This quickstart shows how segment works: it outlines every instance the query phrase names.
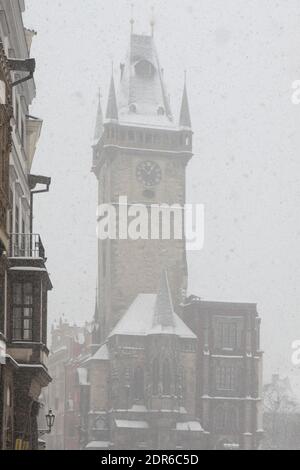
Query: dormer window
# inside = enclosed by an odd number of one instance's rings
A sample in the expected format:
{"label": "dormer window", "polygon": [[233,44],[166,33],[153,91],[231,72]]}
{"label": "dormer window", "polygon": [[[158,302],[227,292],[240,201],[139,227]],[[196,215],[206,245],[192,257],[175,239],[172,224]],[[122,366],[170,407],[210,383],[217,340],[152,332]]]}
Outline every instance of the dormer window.
{"label": "dormer window", "polygon": [[152,78],[155,72],[155,68],[152,63],[147,60],[140,60],[140,61],[136,63],[135,68],[136,74],[141,77],[146,78]]}
{"label": "dormer window", "polygon": [[160,116],[164,116],[165,114],[165,109],[161,106],[160,106],[157,111],[157,114]]}

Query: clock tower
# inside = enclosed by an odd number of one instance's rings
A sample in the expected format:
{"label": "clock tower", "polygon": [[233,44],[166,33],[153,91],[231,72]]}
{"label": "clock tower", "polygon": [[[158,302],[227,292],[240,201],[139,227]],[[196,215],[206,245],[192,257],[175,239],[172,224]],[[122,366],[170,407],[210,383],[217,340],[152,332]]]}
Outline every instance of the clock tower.
{"label": "clock tower", "polygon": [[[126,210],[132,205],[150,208],[154,205],[176,205],[183,209],[185,203],[186,185],[186,167],[192,156],[192,131],[186,84],[184,88],[181,108],[178,119],[173,118],[164,80],[164,74],[160,64],[152,35],[139,35],[131,33],[129,51],[125,61],[120,67],[120,83],[118,93],[112,75],[106,112],[104,116],[99,102],[93,150],[93,169],[98,181],[98,204],[119,205],[120,197],[126,197],[127,205]],[[98,240],[98,269],[99,343],[106,337],[138,295],[157,292],[162,271],[167,270],[175,310],[177,310],[187,286],[187,266],[185,240],[172,238],[168,239],[153,239],[150,235],[149,239],[114,239]]]}

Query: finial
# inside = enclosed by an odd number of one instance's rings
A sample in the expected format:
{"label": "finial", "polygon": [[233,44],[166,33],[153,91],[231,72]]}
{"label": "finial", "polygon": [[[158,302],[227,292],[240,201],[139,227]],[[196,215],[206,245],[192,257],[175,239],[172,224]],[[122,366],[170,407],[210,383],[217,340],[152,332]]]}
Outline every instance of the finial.
{"label": "finial", "polygon": [[135,21],[134,18],[134,4],[131,4],[131,18],[130,22],[131,26],[131,34],[133,34]]}
{"label": "finial", "polygon": [[187,71],[185,68],[184,73],[184,83],[186,86],[187,80]]}
{"label": "finial", "polygon": [[152,38],[154,35],[155,22],[154,11],[154,6],[152,6],[151,9],[151,18],[150,22],[151,30]]}

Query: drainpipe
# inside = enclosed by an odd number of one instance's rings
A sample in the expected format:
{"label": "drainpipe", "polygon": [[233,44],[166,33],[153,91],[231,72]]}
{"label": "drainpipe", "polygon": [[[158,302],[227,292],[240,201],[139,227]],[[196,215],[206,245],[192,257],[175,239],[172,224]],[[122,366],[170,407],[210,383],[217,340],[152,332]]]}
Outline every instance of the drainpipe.
{"label": "drainpipe", "polygon": [[[30,200],[30,233],[32,236],[33,232],[33,198],[35,194],[40,194],[48,192],[51,184],[51,178],[42,176],[30,175],[29,176]],[[46,185],[45,189],[39,190],[35,190],[35,187],[39,184]]]}

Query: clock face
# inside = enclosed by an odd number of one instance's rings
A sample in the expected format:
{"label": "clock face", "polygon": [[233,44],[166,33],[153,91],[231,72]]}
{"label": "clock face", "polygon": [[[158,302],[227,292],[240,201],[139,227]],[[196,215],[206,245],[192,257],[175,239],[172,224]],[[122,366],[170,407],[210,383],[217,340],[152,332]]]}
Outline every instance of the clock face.
{"label": "clock face", "polygon": [[140,163],[137,167],[136,174],[137,180],[141,183],[142,183],[147,187],[152,187],[157,185],[161,183],[162,177],[162,172],[160,166],[156,163],[152,161],[145,161]]}

